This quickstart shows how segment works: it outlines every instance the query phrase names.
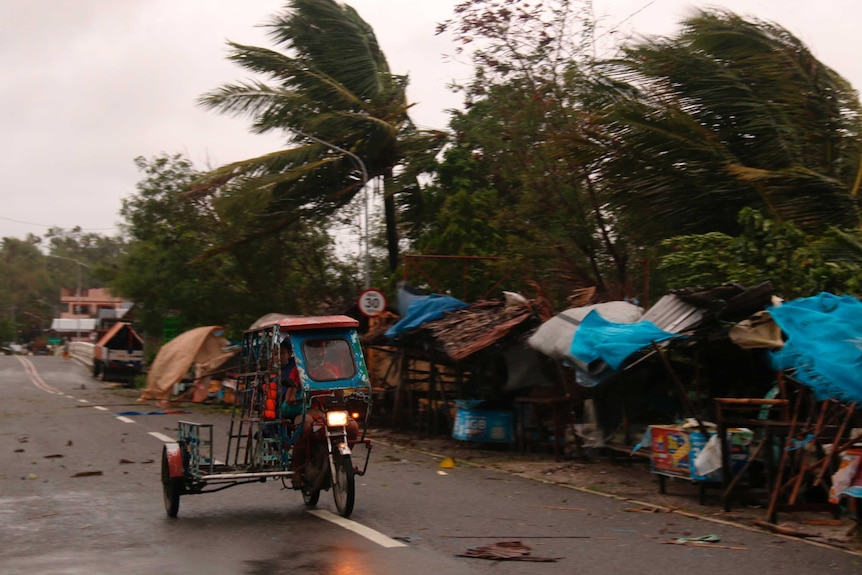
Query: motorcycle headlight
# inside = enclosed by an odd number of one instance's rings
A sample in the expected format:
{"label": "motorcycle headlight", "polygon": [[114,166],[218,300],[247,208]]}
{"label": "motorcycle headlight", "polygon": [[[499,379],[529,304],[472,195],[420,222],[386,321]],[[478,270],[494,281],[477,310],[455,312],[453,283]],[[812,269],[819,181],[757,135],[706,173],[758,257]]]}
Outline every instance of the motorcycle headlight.
{"label": "motorcycle headlight", "polygon": [[346,426],[348,419],[348,415],[346,411],[330,411],[326,413],[327,421],[327,425],[331,427],[336,426]]}

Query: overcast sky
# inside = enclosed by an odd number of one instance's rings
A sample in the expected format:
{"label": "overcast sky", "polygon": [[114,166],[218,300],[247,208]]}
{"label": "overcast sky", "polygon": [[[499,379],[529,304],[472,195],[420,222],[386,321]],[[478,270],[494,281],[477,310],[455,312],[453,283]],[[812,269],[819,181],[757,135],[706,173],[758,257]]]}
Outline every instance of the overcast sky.
{"label": "overcast sky", "polygon": [[[0,88],[0,237],[24,238],[29,233],[42,236],[52,225],[68,229],[75,226],[106,235],[116,234],[121,199],[133,193],[140,176],[133,163],[134,157],[182,152],[201,170],[266,152],[283,144],[277,135],[249,135],[247,121],[205,110],[195,105],[196,97],[222,84],[246,78],[246,73],[226,60],[226,40],[272,48],[259,25],[287,4],[286,0],[0,0],[0,62],[3,72]],[[739,14],[774,21],[800,37],[819,59],[847,78],[857,89],[862,88],[862,36],[857,31],[862,18],[862,2],[851,0],[731,0],[708,2],[683,0],[594,0],[594,10],[609,38],[640,34],[672,34],[678,22],[697,6],[723,6]],[[460,98],[445,88],[453,79],[467,80],[470,70],[451,59],[455,47],[447,38],[434,36],[435,24],[449,17],[456,0],[348,0],[374,29],[394,73],[410,75],[409,99],[417,103],[411,115],[421,127],[446,128],[446,109],[460,106]]]}

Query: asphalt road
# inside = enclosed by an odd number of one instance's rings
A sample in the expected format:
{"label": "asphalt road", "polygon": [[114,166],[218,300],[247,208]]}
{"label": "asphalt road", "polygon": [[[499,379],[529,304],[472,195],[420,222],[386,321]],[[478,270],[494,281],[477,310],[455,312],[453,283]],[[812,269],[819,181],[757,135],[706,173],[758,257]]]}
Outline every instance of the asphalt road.
{"label": "asphalt road", "polygon": [[[150,414],[159,409],[133,400],[92,379],[83,366],[58,357],[0,356],[0,573],[5,574],[247,574],[497,574],[592,573],[627,574],[708,573],[859,573],[862,558],[841,551],[673,514],[627,513],[624,502],[475,467],[440,468],[438,458],[394,445],[375,444],[366,476],[358,477],[356,509],[348,522],[337,517],[330,493],[323,493],[317,509],[306,509],[299,494],[275,482],[239,486],[216,493],[182,497],[178,519],[165,517],[160,479],[160,457],[163,440],[175,438],[176,421],[183,419],[216,425],[216,454],[226,443],[228,416],[208,410],[187,414]],[[499,561],[457,557],[471,548],[516,540],[531,547],[533,557],[556,559],[552,562]],[[715,535],[720,541],[699,546],[663,544],[669,540]]]}

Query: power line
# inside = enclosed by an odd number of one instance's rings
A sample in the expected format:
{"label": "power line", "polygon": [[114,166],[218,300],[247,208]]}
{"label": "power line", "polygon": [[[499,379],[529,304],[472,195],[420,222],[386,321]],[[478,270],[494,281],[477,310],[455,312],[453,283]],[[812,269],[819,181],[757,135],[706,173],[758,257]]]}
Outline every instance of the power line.
{"label": "power line", "polygon": [[[48,228],[57,227],[61,227],[59,226],[32,222],[21,220],[0,216],[0,219],[11,222],[42,227]],[[98,228],[81,228],[81,231],[97,231],[114,230],[118,229],[115,225],[114,227]]]}

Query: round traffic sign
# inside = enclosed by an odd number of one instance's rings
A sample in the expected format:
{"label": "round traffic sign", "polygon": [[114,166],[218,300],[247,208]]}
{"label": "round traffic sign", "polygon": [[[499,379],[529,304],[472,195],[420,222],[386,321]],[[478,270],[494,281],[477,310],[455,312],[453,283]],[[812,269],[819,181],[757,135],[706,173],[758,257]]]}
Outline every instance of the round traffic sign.
{"label": "round traffic sign", "polygon": [[358,306],[361,313],[367,317],[375,317],[384,311],[386,306],[386,299],[383,293],[376,289],[366,289],[360,295],[358,301]]}

